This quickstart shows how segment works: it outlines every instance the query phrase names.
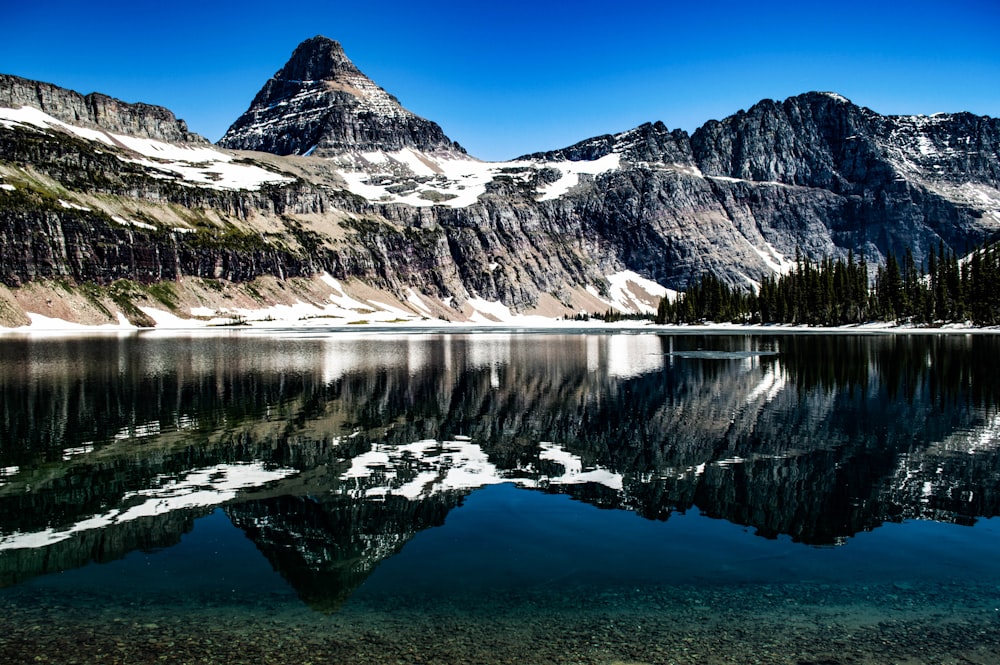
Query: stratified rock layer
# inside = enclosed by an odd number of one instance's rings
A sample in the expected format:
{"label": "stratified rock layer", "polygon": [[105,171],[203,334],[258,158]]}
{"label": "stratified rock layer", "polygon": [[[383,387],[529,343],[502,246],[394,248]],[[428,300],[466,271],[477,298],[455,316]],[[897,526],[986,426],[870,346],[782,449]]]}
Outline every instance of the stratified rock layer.
{"label": "stratified rock layer", "polygon": [[116,133],[170,142],[189,142],[206,143],[204,138],[189,131],[185,122],[176,118],[174,114],[164,107],[141,103],[132,104],[98,93],[84,95],[47,83],[30,80],[15,76],[0,74],[0,107],[16,108],[26,106],[36,108],[61,121],[78,126],[94,128]]}

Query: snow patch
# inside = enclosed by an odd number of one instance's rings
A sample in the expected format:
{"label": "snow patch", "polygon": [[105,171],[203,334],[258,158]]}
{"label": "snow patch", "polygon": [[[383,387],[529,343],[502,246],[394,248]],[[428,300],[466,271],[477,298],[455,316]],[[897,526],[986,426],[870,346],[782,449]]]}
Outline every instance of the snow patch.
{"label": "snow patch", "polygon": [[411,287],[408,292],[407,302],[413,306],[420,313],[429,318],[433,318],[433,314],[429,308],[415,291]]}
{"label": "snow patch", "polygon": [[[349,485],[348,493],[354,496],[371,496],[399,495],[411,500],[415,500],[448,491],[476,489],[491,484],[506,482],[480,446],[469,441],[440,441],[428,439],[401,446],[375,445],[372,450],[354,458],[350,469],[340,477]],[[399,482],[400,471],[413,466],[419,467],[419,473],[407,482]]]}
{"label": "snow patch", "polygon": [[340,476],[346,486],[345,493],[358,498],[367,497],[401,496],[413,501],[446,492],[473,490],[510,481],[527,488],[546,486],[598,483],[620,492],[623,488],[623,476],[600,467],[585,467],[581,458],[553,443],[543,442],[539,445],[539,459],[553,462],[562,467],[562,474],[557,476],[539,476],[532,466],[501,472],[481,448],[468,437],[456,436],[449,440],[428,439],[396,446],[375,443],[370,451],[353,458],[350,469]]}
{"label": "snow patch", "polygon": [[372,201],[399,203],[420,207],[439,205],[454,208],[466,207],[475,204],[490,184],[500,179],[529,182],[535,171],[545,168],[556,168],[561,174],[557,181],[540,187],[537,193],[541,200],[552,200],[562,196],[578,183],[581,174],[598,175],[620,167],[620,155],[610,154],[596,160],[551,162],[535,161],[483,162],[467,156],[453,153],[429,153],[407,148],[393,152],[379,151],[347,153],[331,158],[351,192]]}
{"label": "snow patch", "polygon": [[594,483],[603,485],[617,491],[621,491],[623,487],[623,479],[621,475],[599,467],[585,468],[581,458],[552,443],[542,442],[540,446],[539,459],[554,462],[562,466],[564,471],[561,476],[547,478],[548,483],[554,485],[575,485],[589,483]]}
{"label": "snow patch", "polygon": [[453,208],[464,207],[475,204],[490,182],[506,168],[526,168],[526,163],[486,163],[464,155],[449,154],[428,154],[408,148],[393,152],[346,153],[331,159],[348,185],[349,191],[372,201],[402,203],[417,207],[440,205]]}
{"label": "snow patch", "polygon": [[339,293],[328,296],[329,301],[345,311],[354,312],[371,312],[375,309],[370,305],[363,303],[348,296],[340,282],[325,272],[319,277],[323,282]]}
{"label": "snow patch", "polygon": [[153,225],[128,219],[122,218],[118,216],[111,216],[111,219],[122,226],[130,226],[150,230],[156,230],[157,227]]}
{"label": "snow patch", "polygon": [[[765,248],[762,249],[756,246],[747,239],[747,242],[769,268],[776,273],[782,275],[788,275],[795,267],[795,263],[787,259],[768,242],[764,242]],[[755,283],[759,290],[759,284]]]}
{"label": "snow patch", "polygon": [[824,92],[820,93],[836,101],[844,103],[851,103],[849,99],[837,93],[833,92]]}
{"label": "snow patch", "polygon": [[63,200],[64,199],[58,199],[60,206],[66,209],[71,209],[83,211],[92,211],[92,209],[87,207]]}
{"label": "snow patch", "polygon": [[596,175],[620,168],[620,154],[612,153],[596,160],[588,161],[578,161],[546,162],[540,165],[549,168],[555,168],[561,172],[561,177],[553,183],[544,186],[539,190],[540,196],[539,201],[558,199],[579,183],[581,174]]}
{"label": "snow patch", "polygon": [[655,314],[661,298],[668,297],[671,301],[677,298],[677,292],[666,288],[653,281],[643,277],[632,271],[622,271],[605,277],[610,285],[610,304],[619,311]]}
{"label": "snow patch", "polygon": [[917,148],[920,153],[925,156],[933,156],[938,154],[938,152],[931,141],[929,137],[924,134],[917,135]]}
{"label": "snow patch", "polygon": [[472,315],[468,317],[470,321],[482,323],[503,322],[511,322],[515,317],[509,308],[498,301],[491,302],[478,298],[471,298],[467,301],[474,311]]}
{"label": "snow patch", "polygon": [[63,319],[55,318],[32,312],[25,312],[31,322],[29,325],[8,329],[12,332],[54,332],[58,333],[67,332],[111,331],[130,330],[135,330],[136,326],[132,325],[122,313],[117,313],[117,324],[86,325],[71,322]]}
{"label": "snow patch", "polygon": [[368,302],[375,306],[375,311],[380,310],[404,319],[408,319],[413,317],[413,313],[375,299],[368,299]]}

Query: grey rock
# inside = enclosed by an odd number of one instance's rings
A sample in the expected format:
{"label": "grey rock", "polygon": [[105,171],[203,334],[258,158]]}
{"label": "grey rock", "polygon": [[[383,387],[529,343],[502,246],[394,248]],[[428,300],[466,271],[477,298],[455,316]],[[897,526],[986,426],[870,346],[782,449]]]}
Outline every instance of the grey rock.
{"label": "grey rock", "polygon": [[24,106],[34,107],[61,121],[78,126],[103,130],[114,133],[147,138],[168,142],[184,142],[207,143],[206,139],[189,131],[186,123],[164,107],[141,103],[132,104],[98,93],[85,95],[47,83],[30,80],[15,76],[0,74],[0,107],[16,108]]}
{"label": "grey rock", "polygon": [[383,150],[392,151],[408,147],[426,151],[441,150],[465,152],[447,137],[437,124],[419,117],[402,107],[397,99],[375,84],[348,59],[339,43],[318,35],[299,45],[288,62],[261,89],[246,112],[231,126],[219,142],[222,147],[267,152],[281,155],[310,154],[317,156],[335,155],[350,150],[372,151]]}
{"label": "grey rock", "polygon": [[605,135],[589,139],[559,150],[531,154],[518,158],[552,161],[566,160],[573,161],[582,161],[595,160],[613,153],[619,153],[624,160],[631,162],[651,162],[689,166],[694,164],[689,135],[682,130],[669,130],[661,121],[646,123],[634,129],[615,135]]}

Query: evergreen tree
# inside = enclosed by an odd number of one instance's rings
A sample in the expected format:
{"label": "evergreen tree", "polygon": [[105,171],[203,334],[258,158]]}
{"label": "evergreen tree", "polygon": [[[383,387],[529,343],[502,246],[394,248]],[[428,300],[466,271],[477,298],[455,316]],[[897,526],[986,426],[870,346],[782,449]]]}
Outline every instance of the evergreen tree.
{"label": "evergreen tree", "polygon": [[964,264],[941,243],[937,251],[931,248],[926,272],[916,264],[911,251],[906,252],[901,266],[892,252],[877,270],[874,289],[869,289],[867,264],[863,254],[858,262],[850,251],[847,260],[824,258],[817,266],[797,252],[794,268],[786,275],[763,275],[757,293],[730,286],[714,275],[706,273],[673,303],[662,299],[655,320],[660,323],[689,323],[717,321],[806,324],[828,326],[863,323],[873,319],[932,323],[936,321],[962,321],[967,316],[977,325],[1000,325],[1000,244],[976,250]]}

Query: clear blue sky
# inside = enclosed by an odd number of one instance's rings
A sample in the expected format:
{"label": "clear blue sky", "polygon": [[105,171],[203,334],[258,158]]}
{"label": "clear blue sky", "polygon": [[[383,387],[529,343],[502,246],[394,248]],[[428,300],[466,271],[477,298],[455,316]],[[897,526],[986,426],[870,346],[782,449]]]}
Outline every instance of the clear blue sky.
{"label": "clear blue sky", "polygon": [[302,40],[320,34],[340,41],[354,64],[414,112],[435,121],[473,155],[492,161],[562,147],[592,136],[626,130],[647,121],[661,120],[669,127],[692,131],[707,120],[725,117],[764,98],[780,99],[811,90],[836,91],[885,115],[963,111],[1000,116],[1000,0],[940,0],[809,2],[644,2],[629,0],[454,2],[247,1],[235,4],[182,0],[167,3],[54,1],[50,2],[10,2],[0,13],[0,72],[46,81],[85,93],[98,91],[132,102],[141,101],[166,106],[188,122],[191,129],[216,141]]}

